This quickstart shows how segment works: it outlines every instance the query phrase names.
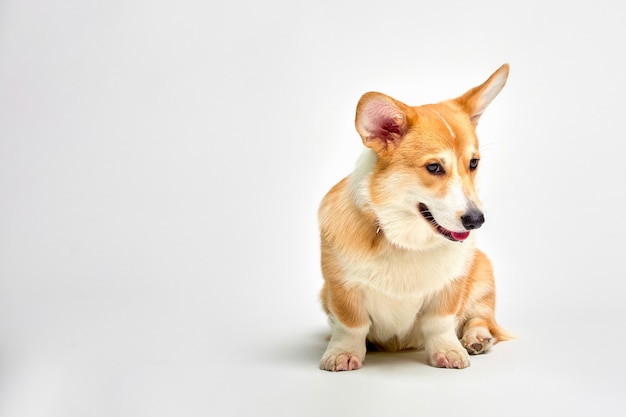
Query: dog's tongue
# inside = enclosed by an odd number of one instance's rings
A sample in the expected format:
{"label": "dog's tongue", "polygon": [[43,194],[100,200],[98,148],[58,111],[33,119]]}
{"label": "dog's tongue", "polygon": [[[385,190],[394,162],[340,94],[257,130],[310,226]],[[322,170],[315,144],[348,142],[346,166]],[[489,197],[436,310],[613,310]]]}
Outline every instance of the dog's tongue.
{"label": "dog's tongue", "polygon": [[460,241],[467,239],[470,233],[469,231],[461,232],[457,232],[451,231],[451,235],[455,240]]}

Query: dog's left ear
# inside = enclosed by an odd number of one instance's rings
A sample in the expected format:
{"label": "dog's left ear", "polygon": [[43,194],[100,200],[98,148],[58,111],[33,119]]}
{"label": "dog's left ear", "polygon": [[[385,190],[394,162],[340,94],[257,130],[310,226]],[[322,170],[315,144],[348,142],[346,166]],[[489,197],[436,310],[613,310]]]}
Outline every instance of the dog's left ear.
{"label": "dog's left ear", "polygon": [[484,83],[467,91],[464,95],[460,96],[456,100],[469,115],[472,123],[476,126],[480,117],[486,108],[499,93],[506,83],[509,72],[509,64],[503,64],[500,68],[495,71]]}

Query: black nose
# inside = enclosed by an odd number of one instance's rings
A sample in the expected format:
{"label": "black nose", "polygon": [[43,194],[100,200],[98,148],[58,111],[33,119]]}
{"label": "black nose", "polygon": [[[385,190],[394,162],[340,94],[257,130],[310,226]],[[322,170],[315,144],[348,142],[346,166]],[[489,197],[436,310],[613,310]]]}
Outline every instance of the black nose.
{"label": "black nose", "polygon": [[464,215],[461,216],[461,221],[466,230],[476,229],[481,227],[485,220],[483,214],[480,210],[472,209],[467,211]]}

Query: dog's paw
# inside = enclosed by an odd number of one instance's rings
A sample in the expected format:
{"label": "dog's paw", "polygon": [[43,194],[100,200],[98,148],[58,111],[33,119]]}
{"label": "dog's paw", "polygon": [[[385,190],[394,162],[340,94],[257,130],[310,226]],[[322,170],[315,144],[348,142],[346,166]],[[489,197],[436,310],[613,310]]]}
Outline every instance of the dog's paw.
{"label": "dog's paw", "polygon": [[362,365],[362,358],[359,354],[337,351],[325,353],[320,363],[320,369],[330,371],[349,371],[359,369]]}
{"label": "dog's paw", "polygon": [[466,350],[454,348],[447,350],[438,350],[428,355],[429,361],[432,366],[443,368],[447,368],[462,369],[470,366],[469,356]]}
{"label": "dog's paw", "polygon": [[469,354],[475,355],[483,353],[489,350],[495,344],[495,339],[487,329],[483,327],[474,327],[469,329],[465,332],[461,341],[462,344]]}

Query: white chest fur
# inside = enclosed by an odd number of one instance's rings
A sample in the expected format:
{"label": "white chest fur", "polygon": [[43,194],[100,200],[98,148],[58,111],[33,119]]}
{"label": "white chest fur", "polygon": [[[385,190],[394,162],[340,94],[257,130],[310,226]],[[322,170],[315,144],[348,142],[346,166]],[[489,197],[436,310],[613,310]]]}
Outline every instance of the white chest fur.
{"label": "white chest fur", "polygon": [[471,263],[471,256],[474,250],[474,240],[471,238],[462,243],[445,242],[439,247],[422,252],[406,250],[391,246],[371,258],[357,264],[345,265],[348,272],[346,276],[346,284],[359,287],[365,294],[365,306],[372,321],[372,330],[378,340],[383,340],[396,336],[402,337],[410,331],[421,308],[435,294],[452,281],[466,273]]}

